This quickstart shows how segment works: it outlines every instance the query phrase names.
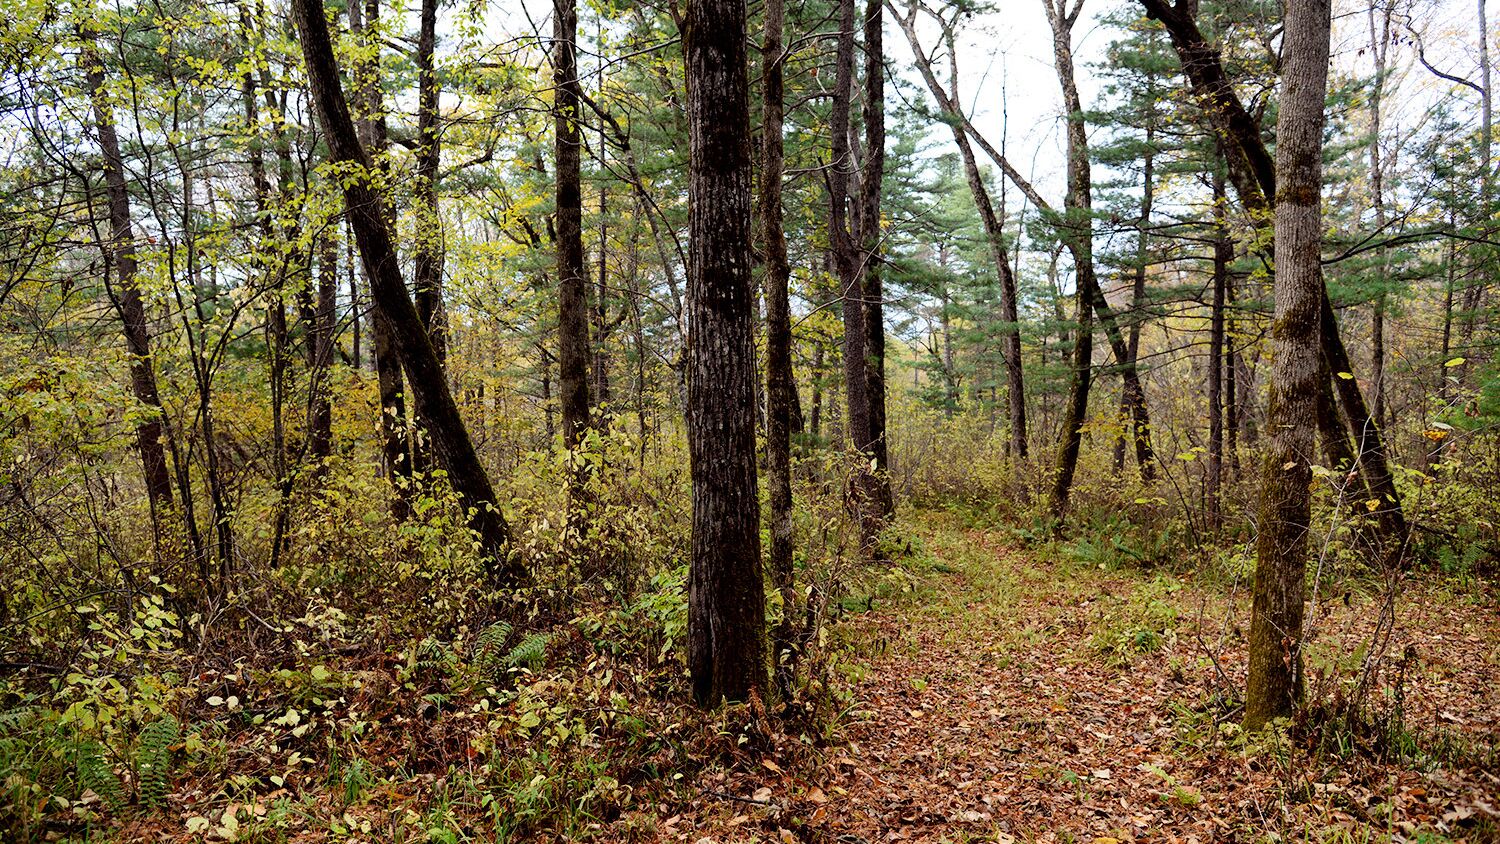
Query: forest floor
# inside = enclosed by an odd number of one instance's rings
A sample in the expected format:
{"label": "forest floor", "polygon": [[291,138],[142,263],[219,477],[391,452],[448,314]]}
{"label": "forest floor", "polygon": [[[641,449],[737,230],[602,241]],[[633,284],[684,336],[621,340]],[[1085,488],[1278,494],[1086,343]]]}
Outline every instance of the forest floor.
{"label": "forest floor", "polygon": [[[963,528],[942,517],[918,529],[933,573],[912,596],[880,605],[857,619],[854,705],[839,744],[810,771],[786,771],[769,758],[759,771],[721,775],[687,811],[666,821],[660,835],[690,841],[1075,841],[1109,844],[1131,841],[1494,841],[1500,833],[1500,610],[1487,586],[1412,585],[1403,590],[1389,652],[1403,665],[1402,720],[1362,730],[1303,724],[1275,736],[1249,739],[1238,729],[1233,689],[1241,688],[1249,601],[1243,587],[1197,586],[1189,576],[1065,560],[1039,560],[997,533]],[[1379,608],[1379,597],[1353,586],[1308,613],[1318,632],[1309,654],[1310,688],[1319,689],[1318,675],[1348,676],[1358,664]],[[1387,686],[1380,708],[1388,710],[1397,692]]]}
{"label": "forest floor", "polygon": [[[107,812],[96,787],[71,803],[26,783],[67,761],[62,751],[36,753],[30,774],[0,773],[0,783],[34,803],[42,821],[11,838],[0,822],[0,841],[133,841],[283,844],[535,841],[862,844],[893,841],[1087,842],[1500,842],[1500,593],[1493,582],[1420,572],[1401,590],[1383,681],[1372,697],[1378,723],[1353,726],[1319,715],[1252,738],[1237,728],[1249,607],[1243,559],[1149,568],[1100,551],[1111,544],[1025,543],[1011,532],[970,527],[953,515],[920,513],[904,518],[899,562],[861,577],[809,669],[816,680],[795,699],[804,716],[779,718],[752,704],[702,713],[690,705],[675,656],[619,656],[607,646],[650,624],[637,612],[551,634],[545,660],[511,672],[500,690],[470,681],[479,662],[474,644],[384,642],[314,614],[256,642],[252,659],[199,655],[171,674],[187,734],[159,810]],[[1309,699],[1330,704],[1358,670],[1382,603],[1380,583],[1354,576],[1341,579],[1310,607]],[[27,757],[26,743],[13,741],[0,762]]]}

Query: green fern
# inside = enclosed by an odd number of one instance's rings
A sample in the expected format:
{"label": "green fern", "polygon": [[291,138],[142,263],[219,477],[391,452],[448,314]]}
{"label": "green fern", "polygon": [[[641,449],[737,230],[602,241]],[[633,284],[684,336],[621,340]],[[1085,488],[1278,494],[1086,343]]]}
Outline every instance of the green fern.
{"label": "green fern", "polygon": [[527,667],[534,670],[541,665],[545,657],[545,651],[552,638],[552,634],[545,632],[537,632],[526,637],[507,653],[504,659],[505,666],[509,668]]}
{"label": "green fern", "polygon": [[512,625],[503,621],[487,626],[476,639],[471,665],[480,678],[494,678],[502,667],[502,658],[504,654],[504,647],[513,630]]}
{"label": "green fern", "polygon": [[18,707],[0,712],[0,735],[7,735],[20,732],[30,725],[35,717],[41,714],[43,710],[39,707],[27,705]]}
{"label": "green fern", "polygon": [[95,741],[84,741],[78,745],[75,751],[75,766],[80,792],[93,791],[113,810],[119,810],[125,803],[124,790],[122,785],[105,756],[102,747]]}
{"label": "green fern", "polygon": [[420,642],[416,650],[414,667],[418,671],[432,671],[446,673],[452,669],[456,662],[456,657],[449,647],[435,638],[429,636]]}
{"label": "green fern", "polygon": [[140,802],[145,806],[157,808],[163,804],[167,790],[170,771],[171,747],[180,740],[180,725],[176,718],[168,714],[146,726],[140,733],[135,758],[135,771]]}

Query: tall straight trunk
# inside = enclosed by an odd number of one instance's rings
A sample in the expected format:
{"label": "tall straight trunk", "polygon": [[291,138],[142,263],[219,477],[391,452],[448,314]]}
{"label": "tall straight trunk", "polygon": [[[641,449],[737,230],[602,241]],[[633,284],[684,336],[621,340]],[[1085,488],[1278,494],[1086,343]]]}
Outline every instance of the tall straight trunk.
{"label": "tall straight trunk", "polygon": [[952,30],[946,27],[943,36],[950,58],[950,86],[946,91],[934,72],[931,60],[923,49],[917,31],[916,14],[920,6],[914,0],[908,3],[906,15],[898,16],[898,22],[907,39],[919,71],[950,128],[964,168],[967,184],[981,220],[1000,284],[1000,299],[1002,327],[1002,354],[1007,379],[1009,432],[1007,447],[1014,456],[1025,459],[1028,453],[1027,420],[1022,366],[1016,278],[1005,243],[1003,214],[997,214],[991,195],[983,180],[972,145],[965,130],[958,97],[955,40]]}
{"label": "tall straight trunk", "polygon": [[353,369],[357,371],[362,368],[361,305],[359,294],[358,274],[353,256],[354,252],[353,233],[347,230],[344,240],[345,262],[348,274],[349,320],[351,331],[351,351],[350,362]]}
{"label": "tall straight trunk", "polygon": [[868,441],[862,450],[869,454],[875,473],[872,479],[872,495],[875,514],[884,522],[894,515],[894,500],[890,484],[886,430],[885,346],[881,246],[881,198],[885,160],[886,135],[884,101],[885,65],[883,43],[883,0],[867,0],[863,24],[865,64],[863,121],[865,133],[863,169],[860,181],[859,216],[862,268],[861,288],[864,308],[866,397],[869,417]]}
{"label": "tall straight trunk", "polygon": [[[1383,235],[1387,222],[1384,183],[1384,160],[1381,150],[1382,126],[1382,104],[1384,95],[1393,10],[1391,0],[1380,3],[1372,3],[1367,12],[1372,54],[1375,68],[1375,78],[1369,102],[1370,128],[1368,155],[1370,170],[1370,189],[1377,231]],[[1378,288],[1373,302],[1371,325],[1371,389],[1373,393],[1373,417],[1379,424],[1386,425],[1385,344],[1385,319],[1388,295],[1385,288],[1389,277],[1389,263],[1386,248],[1377,249],[1378,271],[1376,281]]]}
{"label": "tall straight trunk", "polygon": [[106,288],[120,320],[129,357],[132,395],[146,408],[135,430],[135,444],[142,461],[143,475],[156,534],[164,530],[160,521],[173,502],[171,477],[167,465],[163,441],[166,430],[151,349],[150,327],[137,279],[138,266],[124,165],[113,115],[104,91],[104,66],[86,32],[79,61],[84,67],[102,157],[110,232],[108,242],[100,243],[107,265],[112,264],[116,283],[112,286],[106,269]]}
{"label": "tall straight trunk", "polygon": [[789,296],[790,268],[784,229],[782,200],[784,105],[784,80],[782,56],[785,18],[784,0],[766,0],[761,48],[763,65],[762,163],[758,196],[761,245],[765,256],[763,284],[766,320],[766,467],[771,523],[770,573],[782,603],[781,619],[773,633],[772,650],[778,691],[790,695],[797,651],[794,619],[799,605],[793,570],[793,525],[790,441],[795,390]]}
{"label": "tall straight trunk", "polygon": [[[486,561],[488,588],[497,589],[526,584],[529,575],[509,547],[509,530],[489,480],[470,439],[429,338],[402,279],[384,202],[365,176],[344,180],[346,216],[356,236],[377,309],[384,314],[392,345],[408,377],[418,413],[428,424],[434,451],[467,512],[469,526],[478,536],[480,551]],[[355,165],[357,173],[368,174],[374,166],[360,142],[343,93],[326,17],[318,0],[293,0],[292,9],[306,63],[312,97],[333,163]]]}
{"label": "tall straight trunk", "polygon": [[[1084,0],[1077,0],[1070,11],[1065,0],[1043,0],[1053,35],[1055,63],[1064,98],[1068,154],[1065,211],[1061,227],[1063,239],[1074,260],[1077,288],[1089,306],[1079,306],[1079,340],[1075,347],[1074,378],[1058,449],[1057,469],[1051,501],[1052,516],[1060,521],[1064,516],[1081,443],[1081,428],[1086,422],[1092,346],[1092,316],[1097,311],[1107,321],[1112,346],[1118,360],[1123,366],[1124,389],[1132,409],[1137,457],[1143,476],[1149,479],[1152,462],[1143,391],[1133,366],[1129,366],[1123,339],[1099,285],[1093,260],[1092,187],[1088,144],[1081,100],[1075,82],[1070,33],[1082,10]],[[1078,350],[1089,350],[1090,356],[1079,356]]]}
{"label": "tall straight trunk", "polygon": [[[1127,371],[1138,379],[1141,329],[1145,316],[1147,271],[1150,241],[1149,231],[1155,201],[1155,157],[1154,153],[1155,135],[1154,126],[1147,125],[1145,137],[1146,149],[1143,159],[1143,190],[1140,208],[1140,227],[1136,246],[1137,262],[1133,270],[1131,308],[1132,312],[1126,339],[1128,360],[1124,365]],[[1149,432],[1140,431],[1141,420],[1137,415],[1137,405],[1123,408],[1131,418],[1136,447],[1135,454],[1139,470],[1148,478],[1154,470],[1148,451],[1144,457],[1148,461],[1143,463],[1142,445],[1149,447]],[[1126,393],[1144,409],[1144,389],[1137,383],[1132,391],[1122,390],[1122,405]]]}
{"label": "tall straight trunk", "polygon": [[[405,496],[406,484],[399,479],[410,479],[413,471],[412,455],[407,439],[405,397],[401,368],[389,316],[384,311],[379,297],[372,296],[376,279],[362,260],[361,271],[372,294],[370,318],[371,335],[381,412],[380,421],[383,459],[388,476],[397,484],[399,494],[392,501],[393,513],[403,519],[408,511]],[[380,90],[379,60],[362,60],[353,67],[356,100],[360,111],[360,119],[357,125],[358,139],[377,167],[384,167],[382,159],[387,140]],[[379,19],[379,0],[356,0],[348,4],[351,32],[358,36],[368,31],[375,32]],[[370,44],[379,44],[373,35],[365,39]],[[355,231],[356,244],[360,239]]]}
{"label": "tall straight trunk", "polygon": [[689,327],[687,420],[692,482],[692,533],[688,617],[688,662],[695,700],[703,707],[764,693],[766,686],[765,599],[761,568],[754,409],[755,379],[751,261],[751,162],[745,0],[696,0],[688,6],[684,45],[690,145],[688,304]]}
{"label": "tall straight trunk", "polygon": [[[577,23],[576,0],[555,0],[553,53],[556,178],[555,242],[557,253],[558,299],[559,386],[564,446],[569,449],[577,448],[589,424],[589,372],[588,288],[581,228],[582,216],[579,110],[582,90],[577,76],[576,53]],[[575,494],[580,479],[573,480]]]}
{"label": "tall straight trunk", "polygon": [[1233,256],[1233,247],[1228,228],[1224,178],[1222,172],[1216,172],[1213,179],[1214,230],[1212,288],[1210,315],[1210,347],[1207,374],[1208,409],[1209,415],[1208,462],[1205,490],[1209,528],[1216,535],[1222,527],[1221,493],[1224,461],[1223,383],[1225,336],[1225,309],[1228,274]]}
{"label": "tall straight trunk", "polygon": [[1088,398],[1092,377],[1093,317],[1091,299],[1080,284],[1075,293],[1077,326],[1071,358],[1071,379],[1054,462],[1053,482],[1049,499],[1049,510],[1059,524],[1065,515],[1081,448],[1083,423],[1086,419]]}
{"label": "tall straight trunk", "polygon": [[843,358],[847,412],[845,423],[846,436],[855,448],[862,448],[869,440],[869,406],[865,373],[866,339],[863,298],[859,275],[859,258],[855,236],[850,225],[850,179],[855,167],[849,140],[851,125],[851,104],[854,81],[855,23],[855,0],[839,0],[839,31],[835,57],[836,68],[830,120],[830,140],[831,158],[828,177],[830,204],[830,241],[842,305],[843,337],[844,341]]}
{"label": "tall straight trunk", "polygon": [[[610,388],[608,339],[612,331],[609,312],[608,237],[608,188],[601,184],[599,207],[600,216],[597,267],[591,306],[590,390],[596,424],[605,427],[609,413],[608,407],[611,401]],[[605,149],[602,136],[599,150],[602,157]]]}
{"label": "tall straight trunk", "polygon": [[[1162,0],[1139,0],[1149,16],[1164,23],[1193,91],[1210,117],[1227,153],[1229,179],[1244,206],[1260,228],[1271,224],[1269,198],[1277,198],[1278,175],[1260,133],[1259,122],[1246,110],[1225,73],[1218,50],[1204,38],[1195,21],[1196,3]],[[1379,498],[1377,512],[1390,553],[1398,553],[1405,548],[1406,526],[1400,498],[1389,467],[1387,447],[1377,420],[1372,418],[1342,340],[1334,310],[1325,288],[1321,294],[1321,318],[1318,326],[1320,346],[1329,371],[1335,375],[1334,384],[1347,423],[1358,443],[1358,459],[1370,490]]]}
{"label": "tall straight trunk", "polygon": [[1319,389],[1324,364],[1318,340],[1324,298],[1320,259],[1321,233],[1322,143],[1332,11],[1328,0],[1306,0],[1288,5],[1285,21],[1284,52],[1275,171],[1280,190],[1276,195],[1273,367],[1268,418],[1271,440],[1263,474],[1244,724],[1251,731],[1294,711],[1302,696],[1301,645],[1310,505],[1311,470]]}
{"label": "tall straight trunk", "polygon": [[1232,314],[1235,298],[1234,276],[1230,272],[1225,278],[1225,344],[1223,354],[1225,457],[1228,475],[1238,481],[1240,470],[1238,445],[1242,411],[1240,406],[1242,390],[1239,383],[1240,360],[1235,345],[1235,321]]}
{"label": "tall straight trunk", "polygon": [[418,75],[416,178],[413,186],[418,213],[413,254],[413,281],[416,307],[440,363],[445,363],[448,343],[442,288],[444,241],[437,189],[441,155],[441,131],[439,109],[440,90],[435,65],[437,12],[438,0],[421,0],[416,60]]}
{"label": "tall straight trunk", "polygon": [[309,407],[309,455],[317,462],[320,473],[332,450],[332,403],[328,376],[334,352],[335,304],[337,289],[339,240],[337,226],[331,223],[319,239],[319,263],[317,287],[307,345],[310,390]]}

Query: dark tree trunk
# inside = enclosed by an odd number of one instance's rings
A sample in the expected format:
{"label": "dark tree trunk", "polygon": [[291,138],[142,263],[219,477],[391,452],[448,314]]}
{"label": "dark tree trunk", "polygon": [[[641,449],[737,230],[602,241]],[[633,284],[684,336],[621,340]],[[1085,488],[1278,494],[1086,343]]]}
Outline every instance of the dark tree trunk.
{"label": "dark tree trunk", "polygon": [[796,618],[799,604],[793,571],[793,536],[790,441],[795,390],[789,296],[790,265],[788,259],[782,208],[784,87],[782,57],[785,15],[784,0],[766,0],[762,43],[763,73],[762,163],[759,199],[760,237],[765,257],[763,286],[766,318],[766,463],[769,492],[771,544],[769,566],[773,582],[781,597],[782,614],[772,642],[777,688],[785,696],[790,694],[797,653]]}
{"label": "dark tree trunk", "polygon": [[1054,463],[1053,485],[1050,491],[1049,510],[1059,525],[1066,514],[1072,484],[1081,448],[1083,424],[1086,418],[1088,398],[1092,377],[1093,317],[1090,299],[1080,284],[1075,294],[1077,327],[1074,333],[1076,340],[1072,353],[1071,380]]}
{"label": "dark tree trunk", "polygon": [[[1087,418],[1088,393],[1091,385],[1093,313],[1110,314],[1098,284],[1093,261],[1092,190],[1090,163],[1083,112],[1074,77],[1071,43],[1071,28],[1082,8],[1082,0],[1069,12],[1066,0],[1043,0],[1053,35],[1055,63],[1067,110],[1067,192],[1061,232],[1073,259],[1078,297],[1078,338],[1074,352],[1074,372],[1063,426],[1060,432],[1054,481],[1050,504],[1052,516],[1060,522],[1064,518],[1081,445],[1082,428]],[[1139,381],[1130,379],[1131,370],[1125,372],[1125,391],[1133,410],[1141,397]],[[1118,328],[1109,335],[1117,344],[1114,351],[1122,363],[1128,358]],[[1138,429],[1136,438],[1138,450],[1143,440]],[[1149,456],[1141,461],[1142,468],[1149,465]]]}
{"label": "dark tree trunk", "polygon": [[576,449],[589,423],[589,371],[588,289],[581,229],[582,217],[579,111],[581,92],[576,63],[577,12],[575,0],[555,0],[554,11],[553,64],[555,95],[555,119],[556,195],[555,230],[557,257],[559,328],[559,385],[564,447]]}
{"label": "dark tree trunk", "polygon": [[[1155,200],[1154,180],[1155,172],[1154,139],[1154,126],[1147,125],[1145,139],[1146,148],[1143,159],[1143,188],[1136,248],[1136,264],[1133,269],[1131,311],[1126,337],[1127,360],[1121,364],[1127,371],[1135,374],[1137,381],[1134,389],[1127,389],[1122,372],[1121,418],[1130,420],[1136,446],[1135,453],[1139,469],[1146,478],[1155,473],[1152,463],[1139,463],[1142,457],[1141,431],[1137,427],[1137,404],[1144,401],[1143,391],[1138,381],[1141,327],[1145,318],[1146,285],[1150,238],[1148,233]],[[1116,445],[1115,465],[1117,470],[1123,469],[1124,434]],[[1144,444],[1149,448],[1149,431]]]}
{"label": "dark tree trunk", "polygon": [[147,410],[136,427],[135,444],[142,461],[144,479],[156,533],[162,532],[161,519],[172,505],[172,483],[165,456],[163,441],[166,432],[152,355],[149,323],[136,277],[139,264],[134,255],[135,241],[123,161],[115,123],[104,93],[104,68],[90,40],[84,39],[81,58],[90,95],[103,162],[110,232],[108,243],[100,243],[107,263],[113,265],[116,284],[111,286],[106,268],[106,288],[121,322],[130,362],[131,392]]}
{"label": "dark tree trunk", "polygon": [[361,318],[362,306],[359,293],[358,274],[353,257],[354,253],[353,232],[347,232],[344,244],[348,276],[349,320],[352,335],[351,342],[351,364],[353,369],[360,370],[363,365],[362,354]]}
{"label": "dark tree trunk", "polygon": [[875,473],[871,480],[872,516],[882,523],[893,517],[895,506],[889,476],[886,423],[885,348],[881,246],[881,197],[884,169],[886,136],[884,102],[883,0],[866,0],[864,23],[865,85],[864,122],[865,138],[858,215],[862,268],[861,289],[864,308],[866,401],[868,409],[868,440],[861,450],[869,455]]}
{"label": "dark tree trunk", "polygon": [[[372,307],[370,313],[370,330],[381,411],[380,421],[383,458],[387,474],[397,488],[398,495],[392,500],[392,510],[398,519],[404,519],[408,512],[405,497],[413,470],[413,461],[407,438],[405,401],[401,365],[394,345],[392,329],[379,297],[373,296],[374,278],[363,260],[360,266],[367,286],[372,292]],[[362,60],[353,69],[357,99],[361,115],[357,130],[366,154],[376,159],[374,167],[384,166],[379,158],[385,150],[386,134],[380,92],[379,61]],[[357,35],[368,29],[374,31],[379,19],[379,0],[356,0],[349,5],[351,31]],[[359,235],[351,228],[358,245]]]}
{"label": "dark tree trunk", "polygon": [[[486,562],[490,589],[523,585],[530,577],[509,548],[509,530],[488,478],[469,437],[428,336],[402,279],[382,198],[365,178],[350,178],[343,183],[347,216],[355,234],[376,305],[383,314],[393,347],[409,379],[419,416],[426,420],[436,456],[468,512],[469,526],[477,535]],[[352,164],[367,172],[373,165],[360,143],[346,103],[323,9],[315,0],[293,0],[292,9],[306,62],[311,95],[334,163]]]}
{"label": "dark tree trunk", "polygon": [[1221,493],[1224,469],[1223,378],[1225,354],[1225,310],[1228,275],[1233,256],[1233,247],[1227,221],[1224,175],[1216,170],[1213,177],[1213,204],[1214,224],[1212,295],[1210,310],[1210,343],[1207,380],[1209,422],[1207,475],[1205,481],[1205,494],[1209,529],[1216,536],[1222,529]]}
{"label": "dark tree trunk", "polygon": [[332,406],[328,374],[334,353],[335,301],[338,281],[337,266],[339,239],[336,225],[331,223],[319,239],[319,264],[317,294],[312,313],[313,320],[309,327],[307,347],[307,363],[310,375],[309,421],[309,454],[318,464],[320,473],[332,450]]}
{"label": "dark tree trunk", "polygon": [[418,92],[416,174],[414,185],[417,215],[413,261],[413,281],[416,307],[440,364],[445,364],[447,350],[447,330],[442,291],[444,240],[437,191],[437,186],[441,157],[441,131],[439,111],[439,87],[435,65],[437,10],[439,0],[422,0],[416,58],[418,74]]}
{"label": "dark tree trunk", "polygon": [[1330,44],[1331,10],[1328,0],[1306,0],[1287,6],[1275,174],[1282,190],[1276,195],[1275,248],[1275,313],[1272,334],[1273,366],[1268,417],[1271,439],[1263,475],[1244,722],[1247,729],[1259,729],[1272,719],[1293,713],[1302,693],[1301,646],[1313,452],[1318,398],[1324,363],[1318,341],[1324,298],[1320,259],[1321,233],[1322,139]]}
{"label": "dark tree trunk", "polygon": [[693,494],[692,541],[689,587],[688,660],[695,700],[704,707],[765,693],[766,684],[765,599],[761,572],[754,405],[756,372],[752,331],[751,234],[751,167],[745,0],[697,0],[689,5],[684,28],[690,151],[688,321],[689,325],[687,418]]}
{"label": "dark tree trunk", "polygon": [[869,408],[865,373],[866,341],[863,297],[859,282],[859,254],[850,223],[850,179],[855,166],[849,141],[851,122],[850,114],[854,80],[855,0],[840,0],[835,79],[830,118],[831,156],[829,171],[830,221],[830,241],[841,298],[844,341],[843,358],[847,412],[845,430],[851,444],[857,449],[869,442]]}
{"label": "dark tree trunk", "polygon": [[1242,390],[1240,385],[1239,372],[1241,364],[1239,355],[1235,347],[1235,321],[1231,313],[1235,299],[1234,275],[1230,272],[1225,280],[1226,316],[1226,332],[1224,356],[1225,444],[1228,471],[1235,480],[1239,479],[1240,467],[1238,448],[1239,431],[1242,423],[1241,396]]}
{"label": "dark tree trunk", "polygon": [[1356,465],[1356,458],[1346,430],[1341,423],[1339,406],[1332,387],[1331,374],[1325,365],[1319,379],[1319,388],[1317,402],[1317,419],[1319,438],[1325,460],[1330,468],[1341,471],[1349,471]]}

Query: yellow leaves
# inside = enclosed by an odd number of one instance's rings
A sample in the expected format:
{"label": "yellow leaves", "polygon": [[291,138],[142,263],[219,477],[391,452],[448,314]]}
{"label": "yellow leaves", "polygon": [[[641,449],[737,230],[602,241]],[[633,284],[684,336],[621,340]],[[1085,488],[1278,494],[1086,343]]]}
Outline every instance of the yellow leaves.
{"label": "yellow leaves", "polygon": [[1443,365],[1447,368],[1452,368],[1462,366],[1466,361],[1466,357],[1459,356],[1449,360]]}
{"label": "yellow leaves", "polygon": [[1354,378],[1353,374],[1349,372],[1340,372],[1336,374],[1340,379],[1347,380],[1353,380]]}

